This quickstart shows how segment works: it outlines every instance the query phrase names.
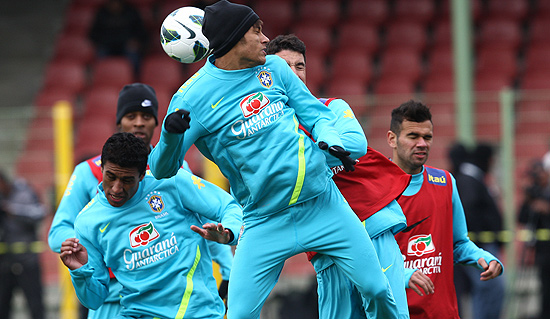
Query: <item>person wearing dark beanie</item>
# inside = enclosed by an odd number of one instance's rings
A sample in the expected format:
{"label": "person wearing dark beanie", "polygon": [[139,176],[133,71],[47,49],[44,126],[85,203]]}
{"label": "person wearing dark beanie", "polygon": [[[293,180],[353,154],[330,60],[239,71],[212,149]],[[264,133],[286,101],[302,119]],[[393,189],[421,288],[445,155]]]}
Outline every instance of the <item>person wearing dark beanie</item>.
{"label": "person wearing dark beanie", "polygon": [[[355,159],[366,155],[367,143],[362,130],[353,138],[341,139],[335,124],[338,119],[332,111],[317,100],[281,57],[266,54],[266,47],[269,40],[262,32],[263,22],[250,7],[221,0],[205,8],[202,31],[208,39],[213,52],[204,64],[172,97],[163,125],[159,142],[151,152],[149,159],[150,171],[158,179],[173,177],[193,143],[200,152],[217,165],[231,186],[232,193],[243,208],[243,226],[229,279],[227,319],[259,319],[262,307],[274,286],[286,260],[294,255],[309,251],[316,251],[330,256],[356,286],[365,301],[365,314],[374,318],[398,318],[398,310],[389,283],[384,274],[369,235],[334,183],[329,165],[348,171],[354,170]],[[302,125],[312,133],[313,139],[306,138],[298,126],[298,118]],[[339,300],[333,299],[324,301],[332,305]]]}
{"label": "person wearing dark beanie", "polygon": [[155,91],[151,86],[141,83],[133,83],[124,86],[120,92],[117,105],[116,124],[120,124],[122,117],[127,114],[133,112],[141,112],[149,114],[153,116],[157,125],[158,125],[158,103]]}
{"label": "person wearing dark beanie", "polygon": [[248,6],[231,3],[226,0],[222,0],[212,5],[206,7],[203,22],[202,31],[209,41],[209,47],[213,50],[212,54],[217,58],[221,57],[231,50],[250,28],[259,20],[259,16]]}

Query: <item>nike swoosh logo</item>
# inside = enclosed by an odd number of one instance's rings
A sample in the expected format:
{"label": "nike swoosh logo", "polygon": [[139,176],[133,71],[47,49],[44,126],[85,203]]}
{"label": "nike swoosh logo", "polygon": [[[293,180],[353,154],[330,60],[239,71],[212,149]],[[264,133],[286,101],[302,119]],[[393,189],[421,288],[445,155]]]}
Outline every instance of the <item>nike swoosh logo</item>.
{"label": "nike swoosh logo", "polygon": [[407,227],[403,230],[401,231],[404,232],[408,232],[412,230],[413,228],[417,226],[424,221],[430,217],[431,216],[428,216],[423,219]]}
{"label": "nike swoosh logo", "polygon": [[382,268],[383,273],[385,273],[393,264],[389,265],[388,267],[384,268]]}
{"label": "nike swoosh logo", "polygon": [[195,32],[182,23],[178,21],[177,21],[180,25],[186,29],[190,34],[190,37],[187,39],[192,39],[196,37],[196,36]]}
{"label": "nike swoosh logo", "polygon": [[215,109],[218,105],[224,98],[223,96],[217,103],[213,104],[211,104],[212,109]]}
{"label": "nike swoosh logo", "polygon": [[100,232],[103,233],[104,233],[107,228],[110,224],[110,221],[104,228],[100,228]]}

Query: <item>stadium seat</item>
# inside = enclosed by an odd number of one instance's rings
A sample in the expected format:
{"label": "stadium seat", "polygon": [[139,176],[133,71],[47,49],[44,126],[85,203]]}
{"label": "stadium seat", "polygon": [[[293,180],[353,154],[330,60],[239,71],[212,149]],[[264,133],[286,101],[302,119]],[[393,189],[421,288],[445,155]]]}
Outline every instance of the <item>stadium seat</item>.
{"label": "stadium seat", "polygon": [[418,23],[425,27],[431,21],[434,16],[435,12],[435,7],[434,0],[416,0],[412,1],[408,0],[397,0],[394,2],[392,20],[407,21],[413,23]]}
{"label": "stadium seat", "polygon": [[539,44],[548,43],[548,33],[550,29],[550,21],[549,16],[538,16],[529,22],[528,33],[529,45],[535,45]]}
{"label": "stadium seat", "polygon": [[426,93],[453,93],[455,89],[454,84],[454,77],[453,73],[438,73],[434,72],[426,76],[422,83],[422,91]]}
{"label": "stadium seat", "polygon": [[354,22],[350,23],[344,23],[339,26],[338,31],[335,48],[338,52],[347,51],[351,51],[360,54],[365,54],[372,55],[378,52],[380,45],[380,41],[378,27],[371,25],[366,25],[361,23]]}
{"label": "stadium seat", "polygon": [[520,89],[525,90],[550,90],[550,73],[546,70],[541,71],[532,71],[523,75],[520,81]]}
{"label": "stadium seat", "polygon": [[513,77],[505,74],[493,73],[488,72],[486,73],[481,73],[476,75],[474,81],[474,91],[479,92],[491,91],[498,92],[505,88],[511,88],[513,85]]}
{"label": "stadium seat", "polygon": [[522,21],[527,15],[529,11],[529,2],[524,0],[488,0],[486,8],[486,18],[501,18],[511,20],[518,22]]}
{"label": "stadium seat", "polygon": [[62,101],[67,101],[71,105],[73,109],[76,109],[77,94],[67,90],[63,89],[55,88],[50,89],[42,88],[39,92],[34,100],[34,105],[38,107],[47,109],[53,107],[57,102]]}
{"label": "stadium seat", "polygon": [[254,11],[259,15],[264,23],[263,28],[264,34],[271,39],[281,34],[286,34],[294,18],[294,12],[293,3],[286,1],[270,0],[272,1],[258,1],[253,6]]}
{"label": "stadium seat", "polygon": [[481,23],[476,41],[478,48],[483,47],[492,47],[509,50],[517,50],[522,42],[523,37],[520,26],[517,22],[500,18],[496,18],[492,19],[484,19]]}
{"label": "stadium seat", "polygon": [[116,132],[116,127],[114,117],[110,116],[113,121],[91,120],[84,120],[80,122],[77,128],[75,148],[75,159],[85,159],[101,153],[102,148],[105,142],[110,136]]}
{"label": "stadium seat", "polygon": [[70,6],[68,12],[64,15],[65,19],[63,28],[61,33],[68,35],[72,35],[81,37],[86,38],[88,37],[88,33],[93,23],[94,18],[96,13],[96,7],[92,6]]}
{"label": "stadium seat", "polygon": [[312,24],[300,24],[293,25],[292,32],[302,40],[305,44],[309,54],[309,52],[322,55],[326,57],[331,49],[333,43],[332,36],[332,29],[322,25]]}
{"label": "stadium seat", "polygon": [[47,66],[43,82],[44,84],[44,89],[48,90],[53,89],[65,90],[67,92],[73,94],[80,94],[87,84],[87,77],[84,65],[77,62],[65,61],[56,61],[51,63]]}
{"label": "stadium seat", "polygon": [[387,25],[385,39],[385,48],[388,50],[396,49],[413,51],[420,54],[425,48],[427,43],[427,33],[423,24],[416,22],[414,22],[403,19]]}
{"label": "stadium seat", "polygon": [[419,80],[423,72],[423,68],[420,54],[416,52],[407,50],[401,50],[396,48],[388,51],[384,51],[380,59],[380,75],[385,77],[388,76],[398,76],[404,78],[409,81],[412,82]]}
{"label": "stadium seat", "polygon": [[341,15],[341,6],[340,1],[334,0],[303,0],[299,2],[298,15],[298,20],[300,23],[311,24],[319,24],[331,28],[335,26],[339,20]]}
{"label": "stadium seat", "polygon": [[321,90],[321,88],[325,81],[327,77],[327,70],[326,61],[324,57],[317,53],[308,51],[306,58],[307,82],[307,86],[314,95],[318,95]]}
{"label": "stadium seat", "polygon": [[384,0],[371,0],[367,1],[363,0],[349,0],[347,7],[347,21],[350,22],[366,24],[377,26],[380,26],[385,23],[388,18],[390,13],[388,1]]}
{"label": "stadium seat", "polygon": [[440,46],[431,49],[428,53],[427,61],[426,74],[453,74],[453,62],[454,64],[453,56],[453,52],[450,46]]}
{"label": "stadium seat", "polygon": [[172,59],[165,54],[159,54],[146,56],[143,62],[141,70],[141,82],[151,85],[156,90],[165,90],[175,91],[184,81],[182,68],[182,64]]}
{"label": "stadium seat", "polygon": [[183,79],[185,81],[179,84],[183,84],[187,79],[193,75],[201,68],[205,65],[206,61],[206,59],[204,59],[202,60],[194,63],[188,64],[184,64],[184,75]]}
{"label": "stadium seat", "polygon": [[373,75],[372,56],[358,54],[353,51],[340,51],[332,58],[331,69],[331,78],[337,80],[351,80],[366,83],[370,81]]}
{"label": "stadium seat", "polygon": [[550,42],[539,42],[537,43],[532,43],[527,47],[525,51],[524,66],[524,72],[526,73],[546,71],[547,74],[550,74]]}
{"label": "stadium seat", "polygon": [[107,57],[97,60],[92,66],[92,86],[97,87],[103,86],[121,88],[126,84],[134,82],[133,72],[131,64],[125,57]]}
{"label": "stadium seat", "polygon": [[452,42],[451,25],[449,20],[443,19],[434,24],[432,33],[431,38],[431,44],[432,48],[439,48],[443,47],[450,48],[452,47]]}
{"label": "stadium seat", "polygon": [[110,123],[114,122],[115,118],[118,98],[119,93],[123,86],[115,88],[113,87],[93,87],[86,91],[83,97],[82,119],[91,118],[108,118]]}
{"label": "stadium seat", "polygon": [[342,99],[346,100],[353,96],[357,97],[361,96],[366,95],[367,91],[367,85],[366,81],[362,81],[357,79],[350,79],[340,78],[342,79],[331,78],[327,84],[326,90],[326,96],[344,98]]}
{"label": "stadium seat", "polygon": [[374,93],[381,95],[395,94],[412,96],[415,91],[415,83],[409,79],[401,76],[391,75],[384,75],[378,79],[374,85]]}
{"label": "stadium seat", "polygon": [[476,65],[476,74],[480,75],[485,74],[498,74],[510,78],[514,78],[518,72],[518,64],[516,50],[507,50],[491,47],[481,47],[477,54]]}
{"label": "stadium seat", "polygon": [[56,41],[54,54],[52,61],[60,60],[67,61],[72,61],[80,63],[87,66],[92,63],[95,58],[95,49],[91,41],[87,38],[70,34],[62,34]]}

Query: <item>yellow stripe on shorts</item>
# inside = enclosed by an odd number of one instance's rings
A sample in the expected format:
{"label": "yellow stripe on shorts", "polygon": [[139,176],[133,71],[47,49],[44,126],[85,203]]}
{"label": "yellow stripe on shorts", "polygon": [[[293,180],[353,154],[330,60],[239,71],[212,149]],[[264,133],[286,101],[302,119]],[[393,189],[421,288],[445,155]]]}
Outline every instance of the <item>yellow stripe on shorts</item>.
{"label": "yellow stripe on shorts", "polygon": [[295,123],[295,131],[300,135],[299,142],[299,149],[298,153],[299,167],[297,179],[289,205],[291,205],[297,202],[303,186],[305,175],[305,149],[304,138],[306,137],[298,132],[299,124],[295,116],[294,115],[293,119]]}
{"label": "yellow stripe on shorts", "polygon": [[177,314],[175,318],[180,319],[184,318],[189,302],[193,289],[193,276],[201,257],[200,249],[197,244],[197,250],[194,262],[192,267],[189,271],[186,277],[186,288],[179,308]]}

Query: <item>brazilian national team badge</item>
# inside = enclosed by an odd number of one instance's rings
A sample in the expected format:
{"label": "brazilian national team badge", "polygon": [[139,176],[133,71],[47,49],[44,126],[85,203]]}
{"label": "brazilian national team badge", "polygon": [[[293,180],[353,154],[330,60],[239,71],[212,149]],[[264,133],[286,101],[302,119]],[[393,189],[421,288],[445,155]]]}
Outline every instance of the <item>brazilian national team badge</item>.
{"label": "brazilian national team badge", "polygon": [[152,210],[156,213],[158,213],[162,211],[164,207],[164,204],[162,199],[160,195],[153,195],[149,198],[148,202]]}
{"label": "brazilian national team badge", "polygon": [[273,82],[272,76],[270,72],[263,70],[265,71],[261,71],[258,75],[258,78],[260,82],[261,85],[267,88],[269,88],[272,86]]}

